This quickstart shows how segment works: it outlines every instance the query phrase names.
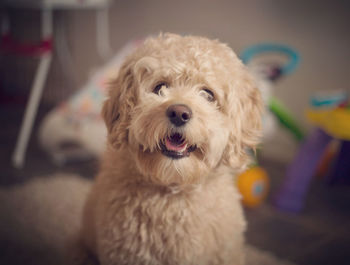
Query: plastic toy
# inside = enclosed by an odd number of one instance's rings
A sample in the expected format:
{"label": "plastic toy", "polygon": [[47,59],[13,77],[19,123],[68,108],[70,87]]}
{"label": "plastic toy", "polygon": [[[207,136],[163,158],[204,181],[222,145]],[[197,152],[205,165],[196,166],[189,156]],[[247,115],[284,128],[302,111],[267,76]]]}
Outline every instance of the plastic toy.
{"label": "plastic toy", "polygon": [[310,101],[310,105],[314,108],[332,108],[344,105],[345,104],[346,105],[348,98],[348,93],[344,91],[339,91],[335,90],[337,91],[322,91],[317,93],[311,97]]}
{"label": "plastic toy", "polygon": [[330,94],[329,98],[325,97],[322,102],[318,96],[316,105],[315,97],[312,98],[311,104],[313,107],[307,111],[307,117],[316,127],[312,133],[307,137],[301,146],[294,160],[288,168],[282,185],[274,200],[275,205],[282,210],[297,212],[302,211],[305,196],[310,183],[313,176],[316,172],[320,160],[330,144],[334,139],[340,142],[340,146],[338,154],[331,172],[330,184],[340,180],[345,180],[349,181],[350,171],[350,119],[349,98],[340,98]]}
{"label": "plastic toy", "polygon": [[330,110],[308,110],[307,115],[308,119],[316,125],[320,127],[329,134],[336,138],[346,140],[350,140],[350,109],[344,108],[338,108]]}
{"label": "plastic toy", "polygon": [[[268,110],[263,118],[263,134],[265,139],[271,137],[278,123],[289,130],[294,137],[298,140],[302,139],[304,135],[302,131],[290,112],[286,108],[283,103],[273,96],[273,83],[277,81],[280,77],[285,76],[293,72],[296,68],[299,62],[299,56],[294,50],[285,45],[273,44],[259,44],[246,48],[241,54],[242,61],[248,66],[255,77],[258,86],[262,94],[265,105]],[[269,183],[269,179],[265,170],[258,166],[254,166],[238,176],[237,185],[242,195],[243,204],[249,207],[255,207],[262,203],[268,193]],[[256,57],[268,54],[276,54],[288,57],[288,62],[284,64],[278,63],[272,63],[262,62],[256,63]]]}
{"label": "plastic toy", "polygon": [[237,181],[237,186],[242,196],[242,201],[245,206],[250,207],[255,207],[262,203],[266,197],[268,193],[269,187],[269,179],[265,170],[258,166],[253,166],[238,176]]}
{"label": "plastic toy", "polygon": [[[270,112],[264,118],[264,137],[266,137],[268,133],[272,131],[271,128],[275,127],[275,121],[279,122],[279,124],[285,128],[299,141],[303,139],[304,135],[303,131],[300,126],[293,117],[291,113],[278,98],[274,97],[272,91],[273,82],[275,82],[283,76],[291,74],[298,66],[300,58],[296,51],[286,45],[276,44],[259,44],[247,48],[242,52],[240,57],[244,63],[248,65],[252,72],[256,77],[256,79],[266,105]],[[280,63],[269,63],[263,62],[258,64],[250,63],[257,57],[269,54],[277,54],[288,58],[288,62],[284,64]]]}
{"label": "plastic toy", "polygon": [[274,74],[275,79],[281,75],[287,75],[293,72],[297,67],[299,63],[300,58],[297,52],[288,46],[279,44],[264,43],[262,44],[255,45],[247,48],[242,52],[240,57],[245,64],[252,60],[253,57],[259,55],[269,53],[277,53],[288,56],[289,62],[283,66],[275,69]]}
{"label": "plastic toy", "polygon": [[274,97],[271,97],[269,101],[269,109],[275,116],[278,120],[280,124],[281,125],[288,129],[297,140],[300,141],[304,138],[304,133],[301,128],[286,107],[285,108],[281,101]]}

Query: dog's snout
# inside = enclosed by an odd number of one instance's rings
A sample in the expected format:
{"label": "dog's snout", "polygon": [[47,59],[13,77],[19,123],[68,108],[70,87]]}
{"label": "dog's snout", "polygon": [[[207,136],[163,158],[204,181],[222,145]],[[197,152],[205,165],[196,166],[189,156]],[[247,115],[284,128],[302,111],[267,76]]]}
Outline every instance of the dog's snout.
{"label": "dog's snout", "polygon": [[176,104],[169,106],[166,111],[166,114],[170,121],[176,126],[182,126],[188,122],[191,118],[192,116],[192,112],[190,108],[186,105],[182,104]]}

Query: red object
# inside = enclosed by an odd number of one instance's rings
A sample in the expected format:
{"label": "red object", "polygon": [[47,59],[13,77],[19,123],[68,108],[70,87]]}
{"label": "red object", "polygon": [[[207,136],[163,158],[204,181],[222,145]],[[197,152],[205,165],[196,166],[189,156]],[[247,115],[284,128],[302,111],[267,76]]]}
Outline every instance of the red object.
{"label": "red object", "polygon": [[19,55],[30,56],[36,56],[44,54],[52,51],[52,38],[45,39],[36,44],[22,43],[19,42],[15,40],[9,35],[3,35],[1,39],[0,45],[0,49],[2,52],[15,54]]}

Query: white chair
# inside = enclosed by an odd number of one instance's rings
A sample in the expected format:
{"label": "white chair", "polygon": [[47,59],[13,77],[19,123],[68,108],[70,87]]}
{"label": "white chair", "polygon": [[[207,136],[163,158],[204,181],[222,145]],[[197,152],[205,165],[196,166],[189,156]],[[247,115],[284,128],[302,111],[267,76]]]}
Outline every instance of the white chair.
{"label": "white chair", "polygon": [[17,168],[23,168],[27,146],[42,95],[44,86],[51,63],[53,47],[52,48],[53,30],[52,24],[53,18],[53,9],[72,9],[93,8],[97,10],[96,19],[97,32],[96,37],[98,53],[101,57],[105,58],[112,52],[109,45],[108,16],[108,9],[110,0],[5,0],[4,3],[9,8],[39,8],[42,14],[41,25],[41,35],[42,41],[37,45],[25,45],[14,42],[10,37],[10,25],[9,20],[6,14],[2,20],[2,49],[7,51],[25,55],[34,55],[39,56],[40,60],[36,71],[29,98],[25,111],[20,131],[12,158],[13,166]]}

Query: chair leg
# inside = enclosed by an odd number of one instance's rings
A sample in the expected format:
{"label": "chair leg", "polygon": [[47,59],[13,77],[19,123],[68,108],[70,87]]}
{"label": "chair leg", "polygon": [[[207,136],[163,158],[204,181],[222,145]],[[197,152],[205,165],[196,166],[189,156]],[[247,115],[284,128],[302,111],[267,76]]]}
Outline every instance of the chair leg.
{"label": "chair leg", "polygon": [[[21,127],[19,137],[18,137],[12,159],[13,166],[17,168],[22,168],[24,164],[24,160],[29,138],[30,137],[33,125],[42,95],[44,85],[47,78],[48,72],[51,64],[52,56],[52,52],[48,51],[40,55],[40,59],[38,67],[36,71],[29,98],[25,111],[24,116]],[[43,9],[41,13],[41,32],[42,38],[47,40],[52,38],[53,27],[52,24],[52,9]]]}
{"label": "chair leg", "polygon": [[96,37],[97,51],[99,56],[104,59],[109,59],[109,58],[112,54],[112,49],[110,45],[109,23],[109,18],[108,13],[109,11],[107,6],[106,8],[102,8],[96,11]]}
{"label": "chair leg", "polygon": [[25,154],[28,142],[32,129],[32,128],[42,94],[44,85],[47,77],[51,62],[52,56],[50,52],[46,54],[41,56],[40,62],[35,75],[34,81],[32,86],[29,100],[27,104],[24,116],[22,123],[20,132],[12,158],[13,166],[17,168],[22,168],[24,163]]}

